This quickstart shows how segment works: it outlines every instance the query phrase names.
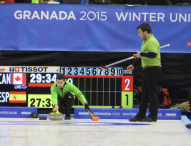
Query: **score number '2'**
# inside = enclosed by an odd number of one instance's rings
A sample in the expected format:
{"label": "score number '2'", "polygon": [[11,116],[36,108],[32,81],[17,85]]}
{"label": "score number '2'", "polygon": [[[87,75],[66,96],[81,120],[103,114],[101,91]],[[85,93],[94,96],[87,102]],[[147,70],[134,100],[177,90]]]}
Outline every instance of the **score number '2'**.
{"label": "score number '2'", "polygon": [[129,86],[130,84],[130,79],[125,79],[125,83],[127,83],[126,88],[125,86],[125,90],[130,90]]}

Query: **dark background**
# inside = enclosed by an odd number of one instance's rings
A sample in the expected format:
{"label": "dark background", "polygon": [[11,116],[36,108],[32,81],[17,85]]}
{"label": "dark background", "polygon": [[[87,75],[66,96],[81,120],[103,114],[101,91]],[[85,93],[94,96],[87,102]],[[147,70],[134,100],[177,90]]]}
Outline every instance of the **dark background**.
{"label": "dark background", "polygon": [[[129,57],[133,55],[133,52],[126,52],[128,53],[120,52],[52,52],[38,51],[40,52],[34,51],[2,51],[0,58],[0,66],[10,66],[8,65],[16,66],[97,66],[106,65],[120,60]],[[191,86],[191,54],[181,53],[161,53],[162,73],[159,84],[164,88],[167,88],[171,98],[172,102],[181,102],[188,101],[188,93]],[[142,69],[140,64],[135,68],[134,75],[134,86],[141,86],[141,73]],[[125,68],[135,60],[131,60],[115,65]]]}
{"label": "dark background", "polygon": [[[89,0],[89,3],[92,4],[129,4],[146,5],[189,5],[191,4],[191,0],[105,0],[105,2],[102,1],[104,0]],[[57,0],[62,2],[60,3],[69,4],[81,4],[81,0]],[[30,0],[15,0],[15,3],[29,3],[32,1]]]}

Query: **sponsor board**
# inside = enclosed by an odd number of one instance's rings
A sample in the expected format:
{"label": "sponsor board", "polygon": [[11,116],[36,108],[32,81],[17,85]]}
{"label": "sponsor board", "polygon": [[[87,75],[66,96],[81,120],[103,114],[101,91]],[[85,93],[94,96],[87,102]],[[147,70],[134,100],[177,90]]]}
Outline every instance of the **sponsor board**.
{"label": "sponsor board", "polygon": [[10,118],[29,118],[30,114],[33,113],[37,113],[37,108],[35,107],[27,107],[29,108],[25,107],[0,107],[0,119],[1,117]]}
{"label": "sponsor board", "polygon": [[61,71],[60,70],[60,67],[58,66],[0,66],[0,73],[3,72],[1,73],[5,72],[20,73],[58,73],[57,70]]}
{"label": "sponsor board", "polygon": [[60,67],[58,66],[51,67],[49,66],[10,66],[9,68],[9,72],[14,72],[29,73],[57,73],[57,70],[60,70]]}
{"label": "sponsor board", "polygon": [[[130,119],[134,117],[135,117],[139,110],[140,109],[117,109],[99,108],[92,108],[91,110],[94,116],[97,116],[101,118],[99,119]],[[181,118],[181,110],[179,109],[159,109],[157,119],[160,120],[180,120]],[[75,108],[75,111],[74,118],[79,118],[86,119],[91,118],[91,115],[82,108]],[[149,114],[149,111],[147,111],[146,116],[150,115]]]}

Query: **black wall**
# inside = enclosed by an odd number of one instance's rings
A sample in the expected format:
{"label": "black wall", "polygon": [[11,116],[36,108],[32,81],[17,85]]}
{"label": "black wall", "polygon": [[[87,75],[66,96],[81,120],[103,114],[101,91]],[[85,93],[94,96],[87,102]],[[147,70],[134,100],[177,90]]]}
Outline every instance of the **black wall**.
{"label": "black wall", "polygon": [[[34,51],[2,51],[0,58],[0,64],[1,66],[5,65],[6,66],[10,65],[15,66],[95,66],[106,65],[128,57],[132,56],[132,52],[123,53],[109,52],[44,52],[38,51],[40,52]],[[159,84],[164,88],[167,88],[170,94],[172,102],[182,102],[188,100],[188,93],[191,86],[191,54],[181,53],[161,53],[162,69],[162,73]],[[142,70],[140,65],[136,67],[134,73],[134,85],[139,86],[141,85],[141,72]],[[135,60],[131,60],[117,65],[115,66],[121,66],[125,68]]]}

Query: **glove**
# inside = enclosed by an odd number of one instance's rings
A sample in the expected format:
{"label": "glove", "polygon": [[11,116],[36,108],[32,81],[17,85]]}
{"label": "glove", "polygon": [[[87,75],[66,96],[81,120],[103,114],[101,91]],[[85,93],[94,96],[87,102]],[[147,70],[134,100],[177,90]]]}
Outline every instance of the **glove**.
{"label": "glove", "polygon": [[88,104],[89,103],[85,103],[85,110],[88,111],[89,110],[91,112],[90,108]]}

